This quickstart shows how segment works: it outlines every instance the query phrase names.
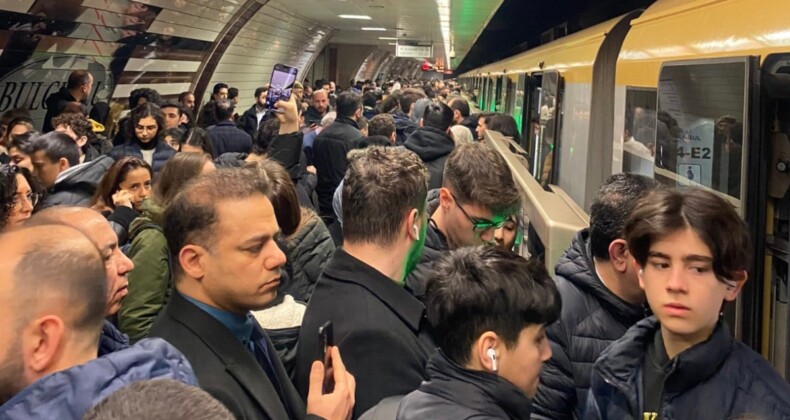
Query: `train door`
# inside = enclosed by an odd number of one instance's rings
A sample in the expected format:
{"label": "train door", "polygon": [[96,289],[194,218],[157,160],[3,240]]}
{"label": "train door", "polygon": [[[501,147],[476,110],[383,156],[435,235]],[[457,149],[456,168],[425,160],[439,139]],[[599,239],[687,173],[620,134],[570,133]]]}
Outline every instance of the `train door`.
{"label": "train door", "polygon": [[535,174],[536,163],[533,151],[540,140],[541,136],[540,111],[542,100],[542,73],[538,73],[525,78],[525,84],[526,88],[525,95],[525,107],[524,111],[525,119],[522,134],[523,144],[523,148],[531,153],[530,170],[534,178]]}
{"label": "train door", "polygon": [[776,54],[767,57],[763,65],[761,85],[762,93],[761,109],[764,145],[761,161],[749,160],[755,165],[768,171],[756,174],[756,187],[768,185],[763,194],[762,206],[765,217],[765,235],[756,235],[757,261],[764,261],[765,271],[762,278],[753,279],[758,283],[762,282],[761,292],[752,304],[761,309],[758,314],[761,327],[760,341],[762,353],[785,379],[790,380],[790,292],[788,285],[790,274],[790,196],[787,192],[790,188],[790,54]]}
{"label": "train door", "polygon": [[480,101],[479,108],[484,111],[486,110],[488,98],[489,96],[488,87],[490,79],[487,77],[483,77],[482,79]]}
{"label": "train door", "polygon": [[530,122],[532,126],[530,134],[533,138],[530,151],[533,167],[532,175],[545,187],[555,182],[557,172],[555,162],[559,157],[557,153],[557,136],[561,122],[561,78],[558,71],[546,71],[540,77],[540,87],[539,94],[531,100],[531,115]]}
{"label": "train door", "polygon": [[[522,139],[525,139],[524,132],[524,117],[525,107],[524,107],[527,76],[526,74],[519,74],[517,77],[517,82],[515,86],[515,91],[513,97],[513,107],[511,110],[511,114],[514,118],[517,124],[518,129]],[[525,148],[524,140],[522,140],[521,146]]]}
{"label": "train door", "polygon": [[491,77],[489,81],[488,103],[487,104],[486,111],[496,112],[496,106],[498,97],[498,93],[499,79],[495,77]]}
{"label": "train door", "polygon": [[[667,186],[696,186],[715,193],[731,203],[753,228],[758,225],[747,214],[747,192],[756,184],[746,184],[748,173],[746,164],[750,155],[761,152],[752,148],[749,140],[752,57],[731,58],[667,63],[662,66],[659,77],[655,140],[654,178]],[[755,273],[763,270],[752,271],[752,281],[747,282],[736,304],[725,306],[725,317],[739,339],[745,329],[752,332],[753,301],[759,293],[755,293]]]}
{"label": "train door", "polygon": [[518,74],[517,76],[512,74],[504,76],[505,82],[505,95],[506,103],[505,101],[504,113],[512,116],[514,112],[516,97],[516,91]]}

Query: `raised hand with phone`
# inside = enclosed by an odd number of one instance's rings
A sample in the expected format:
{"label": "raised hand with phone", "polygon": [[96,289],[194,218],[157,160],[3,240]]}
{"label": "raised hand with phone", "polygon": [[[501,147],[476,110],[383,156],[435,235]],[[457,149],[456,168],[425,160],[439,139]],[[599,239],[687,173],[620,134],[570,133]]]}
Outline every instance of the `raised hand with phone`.
{"label": "raised hand with phone", "polygon": [[[355,401],[356,382],[353,376],[346,369],[337,347],[328,347],[328,355],[327,362],[321,361],[316,361],[312,364],[309,381],[309,388],[307,398],[307,414],[321,417],[328,420],[347,420],[351,418]],[[333,382],[333,389],[325,393],[324,388],[328,382]],[[325,369],[325,363],[332,366]],[[331,377],[327,378],[328,373]]]}

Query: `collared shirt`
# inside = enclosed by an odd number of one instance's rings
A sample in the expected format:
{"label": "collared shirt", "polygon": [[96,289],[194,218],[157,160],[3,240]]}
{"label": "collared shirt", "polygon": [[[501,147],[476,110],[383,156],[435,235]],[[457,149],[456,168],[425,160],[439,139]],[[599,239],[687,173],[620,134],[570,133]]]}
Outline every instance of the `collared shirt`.
{"label": "collared shirt", "polygon": [[252,335],[254,326],[251,316],[242,316],[235,314],[213,307],[188,296],[181,294],[184,298],[214,318],[221,323],[233,333],[243,345],[248,346]]}

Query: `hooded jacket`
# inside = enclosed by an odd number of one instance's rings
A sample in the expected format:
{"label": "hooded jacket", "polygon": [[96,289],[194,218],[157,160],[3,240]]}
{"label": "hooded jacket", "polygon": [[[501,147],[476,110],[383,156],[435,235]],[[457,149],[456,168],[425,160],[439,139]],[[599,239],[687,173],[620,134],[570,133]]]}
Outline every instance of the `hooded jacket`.
{"label": "hooded jacket", "polygon": [[155,379],[173,379],[195,387],[197,383],[191,367],[186,358],[177,350],[162,339],[147,339],[132,347],[102,356],[80,365],[45,376],[24,389],[0,407],[0,418],[8,420],[19,419],[45,419],[78,420],[89,410],[114,392],[136,381]]}
{"label": "hooded jacket", "polygon": [[119,330],[108,320],[104,320],[99,341],[99,347],[98,356],[103,356],[111,353],[129,348],[130,345],[128,337]]}
{"label": "hooded jacket", "polygon": [[293,270],[292,280],[288,285],[284,292],[294,297],[297,301],[308,302],[311,296],[316,283],[325,265],[335,251],[335,247],[330,234],[323,221],[314,212],[302,208],[302,224],[292,237],[287,240],[286,247],[288,259],[291,263]]}
{"label": "hooded jacket", "polygon": [[[450,249],[446,238],[433,221],[429,219],[429,225],[426,231],[426,240],[418,263],[414,270],[406,277],[406,287],[414,296],[423,302],[428,278],[433,274],[433,264],[437,260]],[[427,198],[427,211],[429,215],[433,214],[439,206],[439,189],[429,191]]]}
{"label": "hooded jacket", "polygon": [[570,246],[560,258],[555,268],[555,280],[563,302],[560,319],[546,328],[553,355],[542,367],[538,392],[534,398],[533,418],[539,419],[578,418],[586,400],[593,363],[608,345],[623,336],[628,329],[646,315],[643,306],[629,304],[612,293],[596,275],[590,244],[589,230],[585,229],[577,233]]}
{"label": "hooded jacket", "polygon": [[316,190],[321,215],[328,216],[333,216],[332,200],[335,190],[345,175],[348,165],[347,153],[351,150],[357,148],[358,142],[363,138],[356,121],[346,117],[338,117],[333,124],[322,130],[316,138],[313,146],[314,164],[317,170],[318,180]]}
{"label": "hooded jacket", "polygon": [[402,112],[398,112],[393,114],[394,119],[396,128],[396,145],[403,145],[412,133],[413,133],[419,128],[418,124],[412,121],[408,115]]}
{"label": "hooded jacket", "polygon": [[[660,410],[656,419],[687,419],[710,420],[733,419],[746,414],[765,419],[790,419],[790,385],[758,354],[733,338],[724,322],[720,321],[709,339],[682,352],[673,359],[660,396]],[[592,382],[583,419],[606,419],[649,418],[643,415],[643,367],[647,348],[652,345],[661,327],[656,317],[650,317],[636,324],[619,340],[606,349],[596,363],[592,375]]]}
{"label": "hooded jacket", "polygon": [[254,103],[250,108],[245,111],[239,119],[237,126],[247,133],[252,138],[254,138],[261,122],[262,123],[270,118],[272,114],[266,109],[259,123],[257,116],[257,109]]}
{"label": "hooded jacket", "polygon": [[467,370],[451,361],[441,352],[437,352],[430,359],[427,366],[429,380],[422,383],[419,389],[407,395],[398,405],[396,420],[446,419],[461,420],[472,419],[492,419],[515,420],[530,419],[530,398],[512,384],[496,375],[487,372]]}
{"label": "hooded jacket", "polygon": [[434,189],[441,188],[445,163],[455,146],[455,142],[447,133],[432,127],[422,127],[415,131],[406,141],[404,145],[405,148],[414,152],[420,157],[425,164],[430,174],[428,186],[429,190]]}
{"label": "hooded jacket", "polygon": [[45,200],[45,207],[49,207],[59,205],[88,206],[95,191],[107,171],[114,162],[112,158],[104,156],[92,161],[74,166],[63,172],[52,186]]}

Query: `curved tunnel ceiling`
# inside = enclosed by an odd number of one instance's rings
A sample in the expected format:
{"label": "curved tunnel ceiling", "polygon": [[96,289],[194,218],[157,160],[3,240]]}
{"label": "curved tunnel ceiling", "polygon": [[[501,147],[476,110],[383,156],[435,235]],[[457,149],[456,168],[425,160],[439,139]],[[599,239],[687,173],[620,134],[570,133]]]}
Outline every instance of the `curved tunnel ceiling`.
{"label": "curved tunnel ceiling", "polygon": [[180,92],[200,88],[195,94],[200,97],[216,80],[226,82],[240,89],[240,108],[252,105],[254,88],[268,81],[273,63],[280,62],[306,69],[333,33],[332,28],[288,12],[285,2],[258,0],[7,0],[0,3],[0,113],[12,108],[28,108],[39,126],[46,112],[44,99],[65,84],[70,72],[76,69],[87,69],[94,75],[94,89],[90,99],[92,103],[110,100],[126,105],[130,92],[139,87],[154,88],[167,99],[173,100]]}

